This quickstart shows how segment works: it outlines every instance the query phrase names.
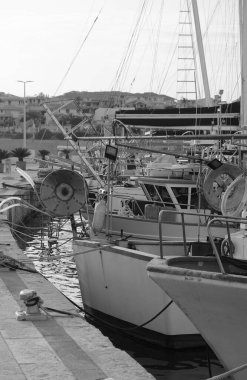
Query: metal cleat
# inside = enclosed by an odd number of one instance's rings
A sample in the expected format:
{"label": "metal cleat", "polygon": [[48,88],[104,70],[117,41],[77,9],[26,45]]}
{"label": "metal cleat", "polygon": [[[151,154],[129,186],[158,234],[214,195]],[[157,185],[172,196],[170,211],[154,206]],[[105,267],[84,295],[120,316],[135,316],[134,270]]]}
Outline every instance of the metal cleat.
{"label": "metal cleat", "polygon": [[16,315],[16,319],[20,321],[26,320],[31,321],[40,320],[44,320],[48,319],[49,315],[43,311],[43,309],[41,305],[43,304],[43,300],[37,295],[36,291],[28,289],[25,289],[20,292],[20,298],[22,305],[21,309],[15,313]]}

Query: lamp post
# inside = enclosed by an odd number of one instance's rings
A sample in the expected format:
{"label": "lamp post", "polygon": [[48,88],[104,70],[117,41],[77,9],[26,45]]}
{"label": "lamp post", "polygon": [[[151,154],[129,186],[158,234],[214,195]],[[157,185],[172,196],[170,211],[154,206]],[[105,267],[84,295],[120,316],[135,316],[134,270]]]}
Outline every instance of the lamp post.
{"label": "lamp post", "polygon": [[26,148],[26,83],[32,82],[34,82],[29,80],[25,81],[19,80],[17,81],[23,83],[24,87],[24,106],[23,111],[24,109],[23,124],[23,148]]}

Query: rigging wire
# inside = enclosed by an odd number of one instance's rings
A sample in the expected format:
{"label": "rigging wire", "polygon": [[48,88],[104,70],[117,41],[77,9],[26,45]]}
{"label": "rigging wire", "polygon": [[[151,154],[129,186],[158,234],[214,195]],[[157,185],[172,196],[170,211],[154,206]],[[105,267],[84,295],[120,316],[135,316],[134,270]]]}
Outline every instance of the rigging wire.
{"label": "rigging wire", "polygon": [[54,96],[55,96],[65,80],[70,70],[79,54],[80,54],[81,50],[88,38],[95,25],[98,20],[103,8],[104,7],[102,7],[99,12],[97,16],[94,20],[86,35],[78,49],[69,66],[63,77],[56,90],[54,94]]}
{"label": "rigging wire", "polygon": [[[223,18],[224,24],[224,30],[226,30],[226,34],[224,44],[221,43],[222,27],[218,21],[216,24],[217,28],[213,32],[214,43],[213,47],[208,47],[208,56],[210,61],[211,69],[209,70],[211,77],[211,82],[214,86],[214,93],[218,93],[219,89],[222,88],[221,83],[228,83],[228,88],[234,87],[234,91],[227,90],[228,99],[233,99],[233,95],[237,88],[236,83],[239,83],[239,74],[236,73],[236,67],[239,67],[239,63],[238,59],[239,53],[239,45],[233,42],[233,37],[238,35],[239,31],[236,25],[237,16],[235,4],[231,1],[225,1],[218,0],[211,13],[208,14],[208,21],[205,21],[206,26],[203,35],[203,39],[206,36],[210,37],[209,28],[214,20],[222,13],[227,17]],[[206,14],[206,9],[208,9],[208,4],[204,4],[204,14]],[[208,46],[210,42],[210,38],[208,38]],[[207,48],[206,43],[204,48]],[[222,69],[224,64],[225,69]]]}
{"label": "rigging wire", "polygon": [[161,0],[159,16],[157,31],[157,35],[155,45],[154,52],[154,56],[152,70],[150,84],[150,91],[152,92],[153,87],[154,83],[155,74],[157,63],[158,50],[160,39],[160,37],[161,25],[164,12],[164,0]]}
{"label": "rigging wire", "polygon": [[[117,88],[121,88],[120,84],[121,77],[123,78],[123,73],[125,69],[125,77],[126,77],[130,60],[133,54],[134,48],[137,42],[139,34],[139,32],[142,26],[144,21],[144,17],[147,7],[148,0],[143,0],[140,13],[139,14],[133,31],[125,53],[123,58],[118,67],[116,75],[115,82],[111,89],[111,91],[116,91]],[[123,79],[122,80],[123,83]]]}
{"label": "rigging wire", "polygon": [[[150,44],[151,36],[149,36],[149,37],[146,42],[146,43],[143,48],[143,52],[139,60],[139,63],[135,71],[134,77],[133,78],[130,84],[130,92],[135,82],[137,77],[140,72],[141,67],[145,61],[144,57],[148,52],[150,49],[150,45],[152,46],[151,42]],[[147,21],[149,21],[151,17],[150,18],[150,14],[152,9],[153,3],[152,5],[149,12],[146,16]]]}

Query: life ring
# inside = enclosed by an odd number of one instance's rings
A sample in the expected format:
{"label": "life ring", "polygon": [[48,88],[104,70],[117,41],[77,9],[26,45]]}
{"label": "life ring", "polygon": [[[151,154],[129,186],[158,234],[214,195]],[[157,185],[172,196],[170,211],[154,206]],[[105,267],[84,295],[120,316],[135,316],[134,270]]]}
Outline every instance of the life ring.
{"label": "life ring", "polygon": [[217,211],[221,211],[222,196],[225,192],[227,188],[239,175],[243,173],[242,169],[235,165],[227,164],[223,164],[218,168],[212,171],[207,175],[203,184],[203,191],[205,198],[207,202],[213,209]]}
{"label": "life ring", "polygon": [[221,211],[224,216],[236,217],[240,217],[243,210],[247,202],[247,176],[244,174],[242,174],[236,178],[228,187],[225,192],[222,198],[221,207]]}

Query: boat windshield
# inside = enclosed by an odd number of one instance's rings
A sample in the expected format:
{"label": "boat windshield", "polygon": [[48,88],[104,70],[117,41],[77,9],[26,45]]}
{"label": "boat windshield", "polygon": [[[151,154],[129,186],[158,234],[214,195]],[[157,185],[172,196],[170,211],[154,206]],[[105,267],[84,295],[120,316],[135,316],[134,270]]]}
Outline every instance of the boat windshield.
{"label": "boat windshield", "polygon": [[198,196],[196,187],[190,186],[180,186],[182,185],[174,186],[169,185],[165,186],[157,186],[153,184],[145,184],[145,189],[148,194],[149,198],[156,203],[163,206],[163,207],[167,207],[177,209],[186,209],[197,208],[198,204]]}
{"label": "boat windshield", "polygon": [[160,203],[164,206],[169,206],[173,208],[175,208],[174,202],[173,201],[166,187],[162,186],[156,186],[152,184],[146,184],[144,185],[149,196],[152,201]]}

